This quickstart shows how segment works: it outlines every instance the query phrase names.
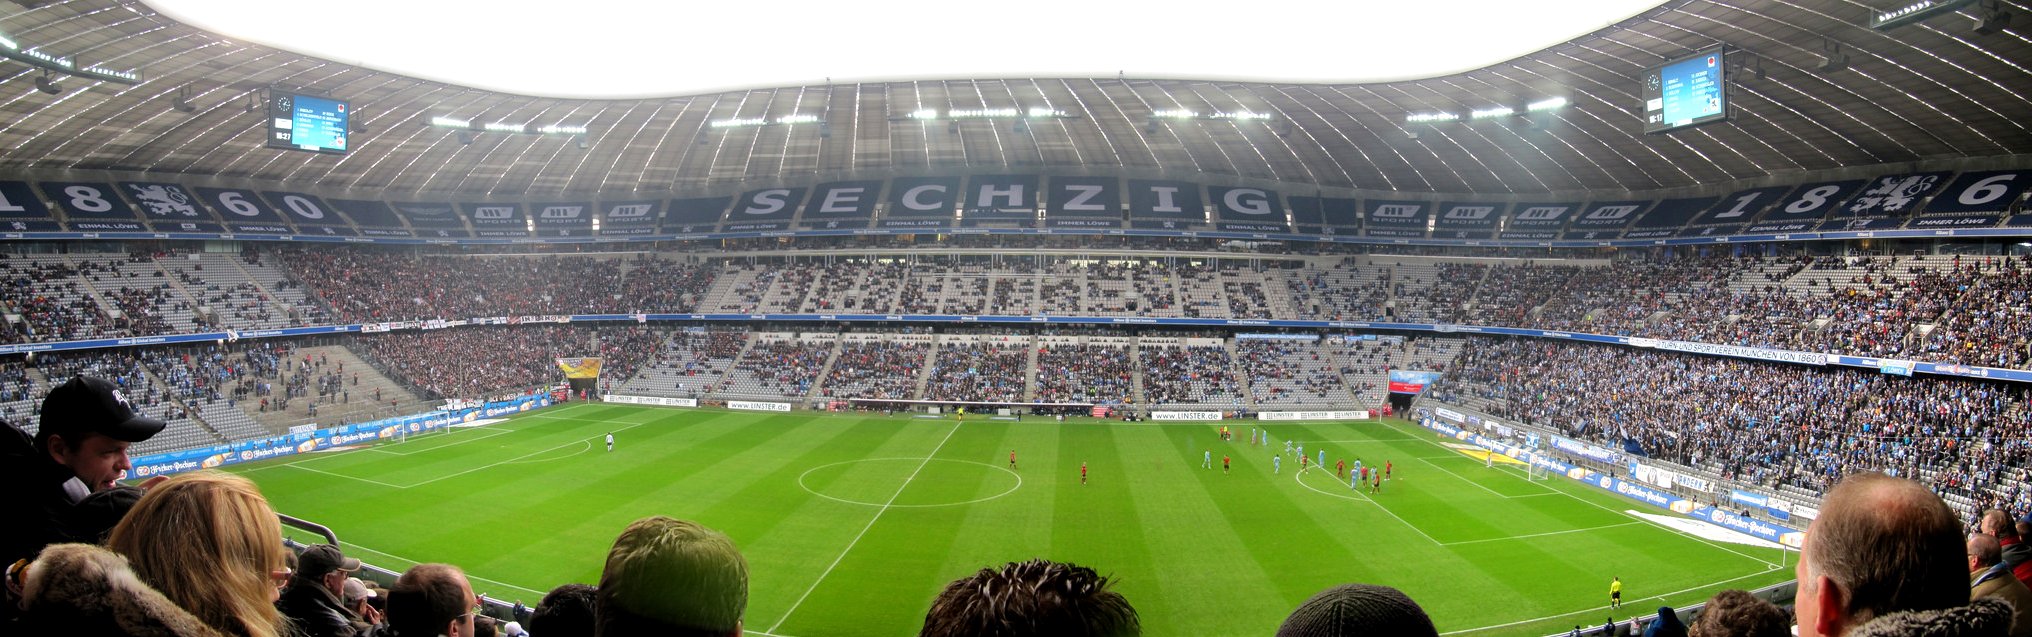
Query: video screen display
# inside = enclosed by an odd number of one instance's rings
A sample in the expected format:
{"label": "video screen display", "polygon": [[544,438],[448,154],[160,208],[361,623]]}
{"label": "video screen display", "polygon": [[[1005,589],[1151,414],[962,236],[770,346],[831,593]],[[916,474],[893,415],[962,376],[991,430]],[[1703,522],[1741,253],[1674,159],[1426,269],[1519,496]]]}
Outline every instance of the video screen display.
{"label": "video screen display", "polygon": [[348,149],[350,106],[346,101],[281,91],[271,90],[268,102],[269,133],[267,144],[270,148],[302,150],[333,154],[345,154]]}
{"label": "video screen display", "polygon": [[1644,80],[1644,129],[1646,133],[1658,133],[1725,119],[1728,112],[1725,72],[1725,48],[1717,46],[1692,56],[1672,61],[1648,70]]}

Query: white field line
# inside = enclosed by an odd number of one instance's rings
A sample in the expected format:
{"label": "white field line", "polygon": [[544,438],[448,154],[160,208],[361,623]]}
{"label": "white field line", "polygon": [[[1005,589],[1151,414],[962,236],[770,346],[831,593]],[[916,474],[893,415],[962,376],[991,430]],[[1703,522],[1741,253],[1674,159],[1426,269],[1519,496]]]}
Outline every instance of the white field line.
{"label": "white field line", "polygon": [[920,463],[883,505],[847,546],[778,620],[767,631],[772,633],[781,626],[809,596],[844,559],[886,511],[890,509],[895,501],[921,471],[964,423],[956,423],[946,436]]}

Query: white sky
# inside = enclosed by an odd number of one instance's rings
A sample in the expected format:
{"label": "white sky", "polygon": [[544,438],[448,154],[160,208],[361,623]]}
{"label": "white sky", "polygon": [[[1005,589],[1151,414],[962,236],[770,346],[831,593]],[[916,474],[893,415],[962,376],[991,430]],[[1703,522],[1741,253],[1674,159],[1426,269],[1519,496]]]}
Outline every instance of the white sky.
{"label": "white sky", "polygon": [[691,95],[739,89],[884,80],[1111,77],[1340,83],[1420,79],[1482,68],[1537,51],[1651,9],[1663,0],[1388,0],[1279,0],[1169,5],[1104,0],[821,2],[802,0],[702,3],[679,0],[587,0],[536,2],[517,0],[143,0],[162,14],[226,37],[405,75],[500,92],[564,98],[628,98]]}

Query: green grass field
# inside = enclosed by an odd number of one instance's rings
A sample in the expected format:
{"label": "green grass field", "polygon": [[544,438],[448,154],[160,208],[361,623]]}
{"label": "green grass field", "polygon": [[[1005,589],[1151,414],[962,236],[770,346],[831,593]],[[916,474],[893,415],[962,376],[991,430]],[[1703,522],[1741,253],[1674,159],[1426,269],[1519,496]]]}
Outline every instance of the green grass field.
{"label": "green grass field", "polygon": [[[1212,424],[941,420],[846,415],[780,414],[577,404],[534,412],[497,424],[348,452],[319,454],[232,468],[257,480],[277,510],[333,527],[352,556],[398,571],[419,560],[458,564],[492,598],[534,603],[550,587],[569,582],[595,583],[611,540],[632,520],[655,513],[696,520],[730,534],[750,562],[751,587],[745,627],[753,634],[807,637],[914,635],[931,600],[946,582],[989,565],[1035,557],[1075,562],[1114,576],[1151,635],[1267,635],[1302,600],[1325,587],[1346,582],[1382,583],[1403,589],[1429,611],[1442,633],[1537,636],[1604,621],[1610,576],[1624,579],[1626,606],[1615,618],[1701,601],[1723,588],[1754,588],[1791,577],[1777,550],[1695,539],[1625,513],[1642,505],[1562,478],[1532,482],[1519,467],[1487,468],[1411,423],[1375,421],[1269,425],[1276,450],[1289,438],[1338,458],[1395,462],[1395,476],[1377,496],[1351,490],[1328,469],[1299,477],[1292,457],[1273,475],[1272,451],[1246,442],[1253,422],[1230,422],[1240,441],[1218,442]],[[1089,463],[1091,484],[1079,484],[1079,463]],[[609,431],[619,442],[610,454],[599,440]],[[1234,457],[1231,474],[1218,469],[1223,454]],[[1200,468],[1206,450],[1214,452],[1215,469]],[[1013,448],[1021,466],[1006,469]]]}

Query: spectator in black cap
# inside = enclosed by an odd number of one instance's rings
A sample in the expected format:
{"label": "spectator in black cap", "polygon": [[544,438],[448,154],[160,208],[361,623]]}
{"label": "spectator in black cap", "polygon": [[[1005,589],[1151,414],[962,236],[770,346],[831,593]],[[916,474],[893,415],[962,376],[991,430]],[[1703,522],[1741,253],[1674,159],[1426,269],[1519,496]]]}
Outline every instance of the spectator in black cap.
{"label": "spectator in black cap", "polygon": [[164,428],[164,421],[137,414],[113,384],[94,377],[78,376],[51,390],[42,404],[40,426],[33,438],[11,423],[0,431],[0,510],[10,521],[0,525],[0,561],[9,562],[31,558],[47,544],[75,540],[96,541],[110,528],[64,528],[70,509],[94,492],[110,489],[129,467],[128,445],[149,439]]}
{"label": "spectator in black cap", "polygon": [[373,634],[375,624],[380,623],[378,614],[369,607],[369,616],[364,618],[347,608],[341,599],[348,576],[361,567],[359,560],[344,556],[338,547],[326,544],[308,546],[298,557],[298,568],[277,603],[283,614],[293,622],[299,637],[358,637]]}

